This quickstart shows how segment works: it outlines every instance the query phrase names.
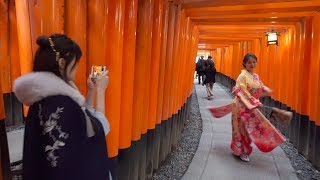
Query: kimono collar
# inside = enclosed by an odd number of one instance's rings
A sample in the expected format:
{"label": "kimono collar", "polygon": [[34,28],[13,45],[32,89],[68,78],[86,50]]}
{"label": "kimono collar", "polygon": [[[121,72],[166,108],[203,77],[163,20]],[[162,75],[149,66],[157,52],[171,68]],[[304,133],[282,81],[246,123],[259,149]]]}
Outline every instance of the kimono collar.
{"label": "kimono collar", "polygon": [[243,69],[241,74],[245,75],[246,76],[250,79],[254,80],[255,81],[261,81],[258,79],[260,79],[258,75],[259,74],[253,73],[251,75],[251,73],[244,69],[244,71]]}
{"label": "kimono collar", "polygon": [[13,90],[16,96],[20,102],[29,106],[47,97],[52,96],[61,95],[69,97],[79,104],[79,106],[84,106],[85,102],[85,98],[81,94],[74,86],[75,85],[70,85],[60,78],[54,74],[50,72],[33,72],[22,76],[15,80]]}
{"label": "kimono collar", "polygon": [[254,78],[257,76],[255,73],[251,73],[245,69],[243,69],[242,72],[243,74],[248,75]]}

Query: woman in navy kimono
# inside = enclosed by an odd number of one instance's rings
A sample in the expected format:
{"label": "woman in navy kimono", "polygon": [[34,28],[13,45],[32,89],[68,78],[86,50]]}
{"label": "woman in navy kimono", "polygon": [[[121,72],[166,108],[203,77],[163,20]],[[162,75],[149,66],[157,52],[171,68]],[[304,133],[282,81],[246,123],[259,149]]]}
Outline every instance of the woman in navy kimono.
{"label": "woman in navy kimono", "polygon": [[[15,82],[14,91],[18,99],[23,103],[30,106],[25,125],[25,132],[23,156],[23,180],[106,180],[111,179],[111,175],[112,161],[108,158],[105,137],[109,131],[109,124],[104,115],[104,95],[109,81],[107,73],[100,77],[94,82],[88,77],[88,95],[86,99],[82,96],[76,87],[73,82],[82,53],[80,47],[72,40],[64,35],[56,34],[49,37],[42,36],[37,39],[38,48],[34,60],[33,72],[18,78]],[[93,98],[96,91],[98,98],[97,97],[95,110],[93,106]]]}

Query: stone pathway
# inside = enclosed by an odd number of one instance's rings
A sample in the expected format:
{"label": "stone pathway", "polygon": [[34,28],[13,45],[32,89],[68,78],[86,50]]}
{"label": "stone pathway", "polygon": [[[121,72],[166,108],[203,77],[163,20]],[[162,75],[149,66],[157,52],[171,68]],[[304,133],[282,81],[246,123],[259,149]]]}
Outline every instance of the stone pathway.
{"label": "stone pathway", "polygon": [[197,84],[195,87],[196,89],[201,114],[203,122],[203,131],[198,149],[187,171],[182,179],[185,180],[297,180],[296,174],[295,174],[290,162],[283,151],[280,147],[269,153],[262,153],[254,145],[254,150],[250,157],[251,161],[247,163],[240,161],[237,157],[233,156],[230,149],[231,135],[231,114],[219,119],[213,118],[207,109],[208,106],[219,106],[224,105],[232,101],[232,97],[228,94],[222,86],[217,83],[214,86],[214,96],[212,100],[207,100],[205,87]]}

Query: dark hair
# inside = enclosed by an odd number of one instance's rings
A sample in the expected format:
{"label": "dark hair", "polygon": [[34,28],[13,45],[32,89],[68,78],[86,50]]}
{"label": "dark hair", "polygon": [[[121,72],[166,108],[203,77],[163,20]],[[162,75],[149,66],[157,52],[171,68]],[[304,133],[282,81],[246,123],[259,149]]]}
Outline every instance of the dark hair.
{"label": "dark hair", "polygon": [[[38,72],[42,71],[51,72],[63,79],[66,75],[66,69],[75,58],[75,63],[71,69],[75,68],[80,59],[82,55],[82,52],[78,44],[65,35],[61,34],[54,34],[48,37],[46,36],[39,36],[36,41],[39,46],[36,52],[34,60],[33,71]],[[62,75],[59,70],[59,65],[56,53],[59,53],[59,58],[63,58],[66,62],[65,68]],[[52,43],[51,45],[50,40]]]}
{"label": "dark hair", "polygon": [[211,67],[214,67],[215,66],[213,61],[209,60],[209,62],[207,59],[207,65]]}
{"label": "dark hair", "polygon": [[249,53],[245,55],[243,61],[243,67],[247,67],[245,65],[250,58],[252,58],[256,60],[257,61],[258,60],[255,54],[251,53]]}
{"label": "dark hair", "polygon": [[212,58],[212,56],[208,56],[208,60],[210,58]]}

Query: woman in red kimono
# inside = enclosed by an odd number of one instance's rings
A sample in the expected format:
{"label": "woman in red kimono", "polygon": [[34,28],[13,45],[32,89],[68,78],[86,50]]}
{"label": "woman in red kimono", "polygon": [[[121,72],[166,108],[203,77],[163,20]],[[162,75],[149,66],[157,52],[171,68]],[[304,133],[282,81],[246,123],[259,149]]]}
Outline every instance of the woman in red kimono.
{"label": "woman in red kimono", "polygon": [[248,162],[252,150],[251,141],[263,152],[269,152],[285,141],[284,138],[257,108],[264,106],[260,103],[259,98],[270,94],[271,90],[265,86],[263,84],[260,80],[258,75],[254,73],[254,69],[256,68],[257,58],[254,54],[246,54],[243,60],[244,69],[238,77],[233,92],[236,96],[232,103],[222,107],[214,108],[210,108],[210,110],[215,117],[221,117],[231,112],[232,112],[232,137],[231,148],[235,156],[239,156],[241,160]]}

